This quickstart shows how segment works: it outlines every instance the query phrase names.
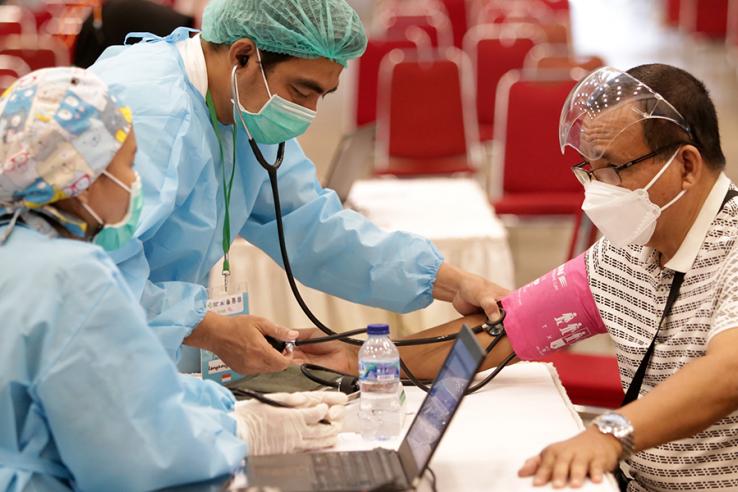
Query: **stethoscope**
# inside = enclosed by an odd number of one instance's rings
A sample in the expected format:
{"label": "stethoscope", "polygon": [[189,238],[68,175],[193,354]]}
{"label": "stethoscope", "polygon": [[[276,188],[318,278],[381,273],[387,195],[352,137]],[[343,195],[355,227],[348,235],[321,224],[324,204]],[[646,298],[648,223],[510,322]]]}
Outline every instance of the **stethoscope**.
{"label": "stethoscope", "polygon": [[[257,161],[268,174],[273,198],[280,251],[286,275],[292,294],[305,315],[326,336],[291,342],[283,342],[272,339],[268,341],[276,350],[283,352],[285,348],[327,342],[336,340],[355,346],[361,346],[365,341],[351,337],[366,333],[367,329],[363,328],[339,333],[333,330],[320,321],[310,309],[300,293],[290,263],[286,244],[277,174],[284,161],[286,142],[279,143],[274,163],[268,162],[250,133],[240,110],[236,108],[236,113],[248,137],[248,142]],[[301,369],[302,374],[312,381],[325,386],[335,388],[347,393],[355,393],[358,389],[357,377],[312,364],[302,364]],[[489,321],[471,329],[474,334],[485,332],[493,338],[486,348],[488,355],[506,335],[504,327],[505,311],[500,308],[500,318],[494,321]],[[392,340],[397,347],[425,345],[454,341],[457,337],[457,332],[440,336],[402,340]],[[504,359],[485,379],[469,388],[465,394],[472,393],[480,389],[494,379],[500,371],[516,357],[514,351]],[[422,381],[415,377],[400,357],[400,365],[408,379],[403,379],[403,384],[411,384],[427,392],[429,391],[428,381]],[[229,184],[224,191],[226,203],[226,222],[229,216],[230,187],[232,187],[236,158],[236,128],[234,123],[233,132],[233,154],[232,171]],[[208,92],[208,105],[210,109],[211,121],[218,137],[224,170],[223,182],[226,186],[225,168],[222,145],[217,128],[217,119],[211,97]],[[234,104],[239,101],[236,77],[236,66],[232,72],[232,96]],[[338,380],[331,381],[316,375],[313,371],[321,371],[338,375]],[[228,262],[228,246],[226,240],[230,241],[230,229],[226,235],[224,224],[224,256]],[[228,278],[226,263],[224,261],[224,279]]]}

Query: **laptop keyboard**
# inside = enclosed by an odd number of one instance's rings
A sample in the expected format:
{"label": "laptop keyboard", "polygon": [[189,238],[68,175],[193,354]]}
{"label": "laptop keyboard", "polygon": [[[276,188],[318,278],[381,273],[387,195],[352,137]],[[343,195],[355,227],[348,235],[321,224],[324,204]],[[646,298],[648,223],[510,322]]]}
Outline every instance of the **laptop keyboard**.
{"label": "laptop keyboard", "polygon": [[372,451],[354,452],[320,453],[312,455],[313,470],[316,481],[316,490],[325,491],[350,490],[368,490],[395,483],[404,485],[405,479],[396,453],[383,450],[370,450]]}

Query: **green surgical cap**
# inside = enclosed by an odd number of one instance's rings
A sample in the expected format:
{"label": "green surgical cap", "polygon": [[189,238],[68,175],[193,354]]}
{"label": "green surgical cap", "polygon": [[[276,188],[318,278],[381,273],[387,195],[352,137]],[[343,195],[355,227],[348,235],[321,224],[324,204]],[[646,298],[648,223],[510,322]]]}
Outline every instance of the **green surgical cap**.
{"label": "green surgical cap", "polygon": [[359,16],[345,0],[211,0],[204,11],[202,26],[202,38],[209,42],[219,44],[230,44],[241,38],[248,38],[254,41],[259,49],[270,52],[285,54],[301,58],[326,58],[346,66],[349,60],[361,56],[366,48],[367,38]]}

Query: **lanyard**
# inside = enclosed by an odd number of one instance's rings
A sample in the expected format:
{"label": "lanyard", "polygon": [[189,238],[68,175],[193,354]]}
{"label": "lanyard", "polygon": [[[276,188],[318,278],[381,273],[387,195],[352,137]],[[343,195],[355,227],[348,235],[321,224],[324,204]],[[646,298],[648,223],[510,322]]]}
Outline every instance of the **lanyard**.
{"label": "lanyard", "polygon": [[225,210],[222,237],[222,247],[224,256],[224,260],[222,273],[224,281],[225,294],[228,294],[228,285],[230,274],[229,252],[231,244],[230,215],[230,202],[232,189],[235,175],[236,157],[236,126],[232,125],[233,145],[232,163],[230,177],[226,178],[226,166],[225,162],[223,144],[218,126],[217,115],[211,93],[207,91],[206,101],[209,111],[210,121],[217,138],[219,149],[220,163],[222,170],[224,205]]}
{"label": "lanyard", "polygon": [[[665,307],[655,334],[629,386],[621,406],[624,406],[638,399],[645,376],[646,372],[655,350],[655,345],[660,331],[671,311],[678,297],[681,286],[685,276],[684,272],[676,272],[674,276]],[[729,201],[738,195],[738,191],[730,189],[727,193],[721,206],[721,211]]]}

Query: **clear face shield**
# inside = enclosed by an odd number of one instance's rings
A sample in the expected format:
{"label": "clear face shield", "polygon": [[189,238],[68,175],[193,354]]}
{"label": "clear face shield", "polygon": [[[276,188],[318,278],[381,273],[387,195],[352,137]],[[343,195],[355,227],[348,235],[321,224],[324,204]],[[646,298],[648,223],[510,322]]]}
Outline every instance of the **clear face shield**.
{"label": "clear face shield", "polygon": [[610,67],[603,67],[583,79],[569,95],[563,107],[559,127],[559,139],[562,152],[567,145],[573,148],[589,161],[593,161],[603,158],[614,141],[625,134],[641,133],[639,123],[651,119],[658,119],[674,123],[690,134],[689,126],[683,116],[667,101],[659,94],[629,74]]}

